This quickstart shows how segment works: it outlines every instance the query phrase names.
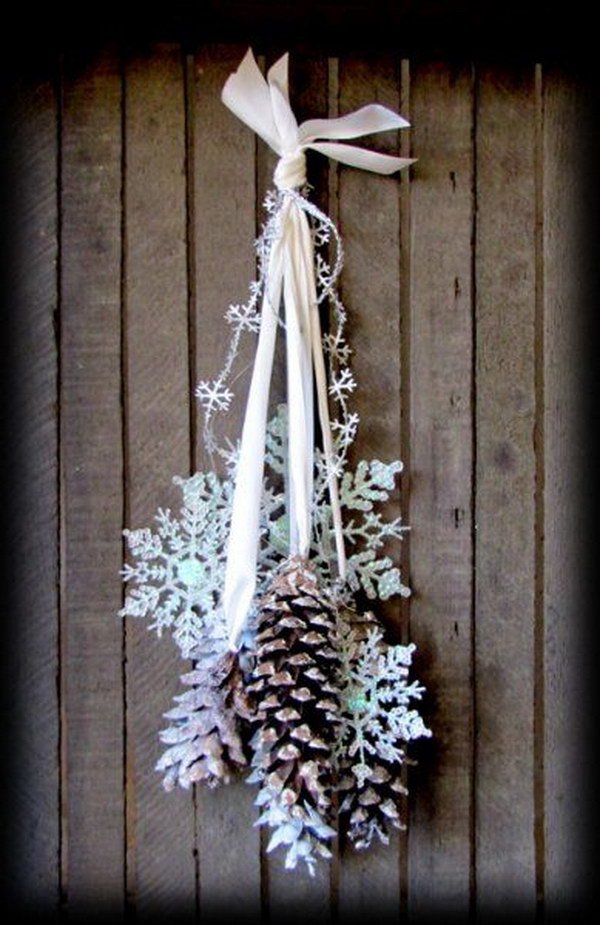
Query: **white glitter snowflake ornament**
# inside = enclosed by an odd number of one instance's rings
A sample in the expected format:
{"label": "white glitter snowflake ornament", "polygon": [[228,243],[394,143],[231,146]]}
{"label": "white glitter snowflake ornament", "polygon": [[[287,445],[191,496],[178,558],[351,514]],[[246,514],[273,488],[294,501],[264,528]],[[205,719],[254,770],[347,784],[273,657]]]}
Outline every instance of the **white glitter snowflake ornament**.
{"label": "white glitter snowflake ornament", "polygon": [[409,740],[432,736],[417,710],[408,706],[412,701],[421,699],[424,689],[417,681],[408,682],[409,670],[416,647],[413,643],[406,646],[385,644],[382,629],[375,621],[365,636],[349,623],[344,623],[341,634],[341,681],[343,709],[338,753],[354,760],[352,771],[361,783],[370,770],[369,759],[376,758],[402,763],[405,757],[405,745]]}
{"label": "white glitter snowflake ornament", "polygon": [[345,795],[340,805],[340,814],[345,832],[357,849],[368,848],[375,837],[387,845],[389,827],[402,828],[400,802],[407,792],[402,779],[402,769],[406,759],[406,746],[409,741],[431,735],[418,711],[412,706],[412,701],[420,699],[425,689],[416,681],[408,682],[408,676],[415,646],[389,645],[384,642],[382,629],[372,614],[347,614],[340,619],[339,628],[341,665],[340,684],[342,706],[340,735],[336,752],[340,777],[339,789]]}
{"label": "white glitter snowflake ornament", "polygon": [[226,480],[222,481],[213,473],[198,473],[189,479],[174,478],[174,483],[182,489],[183,505],[178,519],[168,510],[159,509],[155,519],[158,527],[154,534],[149,528],[125,531],[129,551],[135,562],[126,564],[122,573],[124,580],[130,587],[120,616],[149,617],[149,628],[155,630],[159,636],[168,628],[181,650],[182,657],[187,658],[206,636],[223,636],[220,604],[223,576],[221,552],[225,543],[231,505],[232,483]]}
{"label": "white glitter snowflake ornament", "polygon": [[[209,414],[215,411],[225,411],[229,408],[231,401],[234,397],[232,392],[226,387],[220,378],[213,381],[204,380],[199,383],[196,389],[196,395],[206,413]],[[245,327],[247,326],[244,320],[240,323]]]}

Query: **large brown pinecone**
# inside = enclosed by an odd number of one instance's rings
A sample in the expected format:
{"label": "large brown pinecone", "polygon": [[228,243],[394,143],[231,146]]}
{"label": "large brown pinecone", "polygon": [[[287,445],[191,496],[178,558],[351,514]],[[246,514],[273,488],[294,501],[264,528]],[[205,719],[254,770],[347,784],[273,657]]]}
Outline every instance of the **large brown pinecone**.
{"label": "large brown pinecone", "polygon": [[[368,769],[352,770],[357,758],[341,751],[338,764],[340,776],[338,790],[345,795],[340,804],[339,811],[343,833],[353,844],[355,848],[361,850],[369,848],[375,836],[384,844],[389,844],[388,828],[404,829],[399,810],[401,799],[407,792],[401,780],[402,763],[387,760],[376,751],[373,740],[366,731],[365,740],[373,746],[373,752],[369,754]],[[380,625],[372,613],[359,614],[346,611],[340,621],[340,630],[347,646],[349,640],[359,653],[358,644],[366,641],[370,633]],[[347,692],[342,679],[342,711],[360,709],[361,705],[348,700]],[[382,642],[381,650],[386,646]]]}
{"label": "large brown pinecone", "polygon": [[315,856],[331,857],[328,842],[336,833],[332,827],[333,747],[337,736],[340,706],[337,679],[339,660],[336,644],[336,611],[330,599],[319,588],[315,574],[304,558],[294,557],[274,580],[259,609],[255,665],[248,690],[256,700],[256,729],[252,742],[254,750],[252,781],[260,781],[261,787],[256,803],[264,808],[258,824],[268,824],[275,830],[268,846],[269,851],[281,843],[287,847],[286,867],[293,868],[300,858],[306,862],[311,874],[314,870]]}
{"label": "large brown pinecone", "polygon": [[177,784],[186,789],[193,783],[205,783],[211,788],[229,782],[233,774],[248,765],[241,737],[241,723],[251,718],[251,710],[237,654],[228,651],[217,658],[206,659],[194,670],[182,676],[181,681],[192,689],[174,698],[179,704],[164,716],[173,723],[159,734],[161,741],[170,746],[157,762],[156,769],[166,772],[162,784],[168,792]]}

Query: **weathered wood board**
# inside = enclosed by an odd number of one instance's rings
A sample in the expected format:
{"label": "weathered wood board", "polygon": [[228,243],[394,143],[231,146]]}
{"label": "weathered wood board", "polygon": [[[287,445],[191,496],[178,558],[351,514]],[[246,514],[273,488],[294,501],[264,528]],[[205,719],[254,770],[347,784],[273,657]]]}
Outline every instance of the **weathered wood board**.
{"label": "weathered wood board", "polygon": [[123,526],[123,459],[121,353],[122,87],[118,54],[110,51],[91,62],[66,58],[62,86],[60,193],[61,197],[60,282],[61,635],[60,707],[61,715],[62,890],[74,914],[100,908],[115,914],[124,907],[124,754],[123,625],[118,621],[101,617],[119,609],[122,594],[118,579],[122,555],[118,538]]}
{"label": "weathered wood board", "polygon": [[[170,483],[173,475],[186,476],[190,471],[188,305],[184,60],[179,46],[164,46],[124,59],[124,215],[123,234],[124,404],[125,408],[127,525],[133,528],[151,523],[162,498],[176,509],[180,499]],[[196,878],[193,794],[181,790],[168,799],[153,768],[162,750],[157,734],[179,688],[180,657],[169,635],[158,641],[142,621],[130,621],[126,628],[126,710],[128,901],[141,914],[178,915],[191,921],[195,910]]]}
{"label": "weathered wood board", "polygon": [[474,155],[473,148],[473,76],[470,67],[451,68],[439,63],[415,67],[411,72],[411,107],[413,154],[417,157],[411,191],[410,441],[411,487],[409,502],[411,583],[414,590],[410,619],[411,637],[420,648],[419,676],[429,689],[430,722],[436,737],[422,752],[421,764],[409,774],[413,808],[409,830],[408,909],[415,921],[425,914],[467,915],[471,893],[473,750],[473,621],[472,598],[473,564],[473,318],[472,244]]}
{"label": "weathered wood board", "polygon": [[475,769],[475,870],[478,912],[484,915],[501,907],[533,920],[536,902],[535,818],[534,809],[534,722],[536,531],[536,450],[534,439],[537,406],[535,380],[536,284],[536,184],[537,129],[534,69],[506,74],[481,67],[477,75],[476,146],[476,182],[475,375],[476,399],[474,694],[478,727]]}
{"label": "weathered wood board", "polygon": [[59,213],[57,179],[59,102],[53,73],[45,81],[22,80],[16,94],[10,127],[10,148],[14,168],[12,198],[19,206],[9,251],[13,259],[8,274],[12,305],[3,336],[10,353],[10,386],[14,400],[9,425],[13,456],[12,465],[19,481],[3,513],[11,537],[5,553],[10,605],[5,622],[11,641],[11,660],[3,680],[10,692],[11,707],[6,735],[9,774],[7,800],[13,813],[7,833],[13,848],[2,871],[2,896],[16,898],[33,914],[58,902],[60,886],[60,722],[57,677],[59,670],[59,575],[58,396],[59,374],[56,323],[58,304],[57,258]]}
{"label": "weathered wood board", "polygon": [[593,668],[591,649],[583,631],[593,627],[592,591],[581,582],[581,562],[589,562],[586,543],[591,522],[586,500],[590,475],[588,436],[584,428],[591,408],[584,358],[589,360],[591,344],[590,318],[593,247],[585,238],[591,209],[587,179],[593,161],[589,157],[594,123],[585,83],[551,68],[542,84],[543,104],[542,148],[544,172],[542,212],[543,310],[537,345],[542,368],[539,400],[543,406],[544,504],[541,514],[544,526],[540,583],[541,692],[544,706],[539,761],[545,771],[541,779],[543,884],[547,907],[558,921],[578,910],[593,896],[589,851],[593,824],[589,811],[593,782],[593,713],[585,710]]}

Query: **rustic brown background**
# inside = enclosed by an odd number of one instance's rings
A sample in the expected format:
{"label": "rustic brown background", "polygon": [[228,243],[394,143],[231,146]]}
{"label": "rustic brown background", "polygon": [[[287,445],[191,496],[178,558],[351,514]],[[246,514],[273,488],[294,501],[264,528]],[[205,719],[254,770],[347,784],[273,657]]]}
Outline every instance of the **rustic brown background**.
{"label": "rustic brown background", "polygon": [[399,181],[311,159],[314,197],[338,221],[347,251],[342,290],[348,308],[362,422],[356,454],[404,459],[407,469],[395,504],[413,528],[399,555],[414,598],[380,611],[394,635],[418,643],[417,674],[429,688],[424,710],[436,738],[414,749],[420,765],[409,772],[408,832],[363,856],[343,852],[313,880],[283,872],[279,856],[267,856],[254,821],[253,791],[242,782],[219,792],[164,794],[153,766],[161,750],[156,735],[183,668],[171,640],[157,641],[140,621],[119,622],[123,526],[149,526],[157,506],[178,503],[169,481],[205,465],[192,389],[198,378],[213,376],[223,360],[225,306],[243,298],[255,268],[252,248],[274,164],[273,156],[218,100],[222,83],[246,51],[243,45],[206,43],[190,54],[177,44],[159,44],[136,53],[65,54],[50,77],[22,81],[13,130],[20,156],[14,190],[20,205],[14,274],[14,349],[29,371],[18,392],[19,460],[33,531],[18,534],[21,619],[17,628],[18,772],[13,783],[13,886],[32,908],[64,907],[74,914],[101,910],[193,918],[224,910],[253,919],[324,921],[333,913],[343,921],[375,911],[390,918],[503,910],[533,918],[537,907],[568,909],[578,896],[582,799],[576,778],[579,621],[576,581],[577,477],[582,451],[577,431],[580,275],[576,259],[581,188],[578,137],[585,97],[578,83],[558,66],[443,63],[387,53],[334,56],[299,49],[291,63],[292,102],[301,117],[334,115],[377,100],[410,117],[412,130],[368,140],[374,146],[420,159]]}

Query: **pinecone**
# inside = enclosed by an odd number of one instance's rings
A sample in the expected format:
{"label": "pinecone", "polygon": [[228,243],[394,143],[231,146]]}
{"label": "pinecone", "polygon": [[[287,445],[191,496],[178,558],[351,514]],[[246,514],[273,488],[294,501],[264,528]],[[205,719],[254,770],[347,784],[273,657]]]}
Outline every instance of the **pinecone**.
{"label": "pinecone", "polygon": [[[358,850],[368,849],[376,836],[384,845],[389,843],[388,830],[390,826],[400,830],[405,829],[400,817],[399,806],[401,798],[408,793],[401,780],[401,770],[406,759],[389,761],[379,753],[368,731],[363,734],[370,760],[368,766],[357,765],[355,756],[341,749],[337,760],[340,777],[338,787],[339,791],[346,794],[340,804],[339,811],[344,834]],[[373,630],[381,626],[372,613],[358,614],[347,610],[340,621],[340,633],[347,638],[351,637],[353,649],[355,644],[364,642]],[[368,707],[356,693],[349,699],[345,696],[347,690],[342,679],[342,710],[357,711]],[[380,643],[381,650],[385,650],[385,643]]]}
{"label": "pinecone", "polygon": [[202,782],[212,788],[230,781],[233,774],[248,765],[241,738],[240,720],[250,720],[252,714],[249,700],[245,692],[242,672],[237,654],[228,651],[217,658],[205,658],[196,669],[182,676],[181,681],[193,688],[174,698],[179,704],[164,716],[174,722],[159,734],[161,741],[170,746],[163,754],[156,765],[156,770],[167,771],[162,782],[168,792],[177,784],[186,789],[193,783]]}
{"label": "pinecone", "polygon": [[256,700],[256,730],[251,743],[254,749],[252,782],[261,782],[257,803],[265,809],[256,824],[267,824],[274,829],[267,851],[282,843],[287,847],[286,868],[294,868],[300,858],[305,861],[310,873],[314,873],[315,855],[326,858],[332,856],[327,844],[336,833],[332,826],[333,747],[338,731],[340,701],[336,679],[339,669],[339,659],[335,644],[336,612],[331,600],[318,588],[317,578],[305,559],[294,557],[276,578],[260,604],[256,642],[256,660],[248,690]]}

